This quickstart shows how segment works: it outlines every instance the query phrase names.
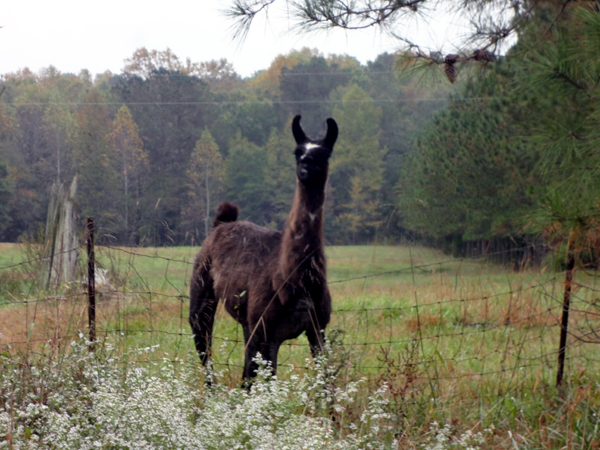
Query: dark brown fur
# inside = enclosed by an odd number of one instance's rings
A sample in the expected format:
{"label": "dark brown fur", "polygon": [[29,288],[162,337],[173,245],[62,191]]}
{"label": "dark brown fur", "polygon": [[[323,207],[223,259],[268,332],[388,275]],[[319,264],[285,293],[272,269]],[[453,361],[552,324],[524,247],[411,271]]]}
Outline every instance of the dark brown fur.
{"label": "dark brown fur", "polygon": [[214,223],[214,227],[195,259],[190,291],[190,323],[194,336],[196,348],[204,365],[210,352],[215,310],[220,299],[231,316],[242,325],[246,345],[243,378],[250,379],[255,375],[257,367],[253,360],[258,352],[271,363],[274,373],[277,366],[277,355],[280,345],[286,340],[295,338],[305,331],[313,354],[322,348],[324,336],[323,331],[329,322],[331,311],[331,299],[326,282],[326,266],[323,231],[323,208],[328,170],[328,160],[337,136],[337,126],[332,119],[328,119],[328,132],[324,140],[314,141],[306,138],[299,124],[300,116],[296,116],[292,128],[297,144],[295,152],[297,163],[297,186],[292,208],[283,231],[276,231],[244,221],[237,222],[237,208],[229,203],[222,204]]}

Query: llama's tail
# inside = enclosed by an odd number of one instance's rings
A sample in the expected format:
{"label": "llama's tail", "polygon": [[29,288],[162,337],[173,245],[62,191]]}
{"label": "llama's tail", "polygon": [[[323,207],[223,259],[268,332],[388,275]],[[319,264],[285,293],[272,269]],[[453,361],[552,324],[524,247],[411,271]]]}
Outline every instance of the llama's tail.
{"label": "llama's tail", "polygon": [[213,229],[223,223],[232,222],[236,221],[238,216],[238,207],[228,202],[224,202],[219,206],[217,215],[213,222]]}

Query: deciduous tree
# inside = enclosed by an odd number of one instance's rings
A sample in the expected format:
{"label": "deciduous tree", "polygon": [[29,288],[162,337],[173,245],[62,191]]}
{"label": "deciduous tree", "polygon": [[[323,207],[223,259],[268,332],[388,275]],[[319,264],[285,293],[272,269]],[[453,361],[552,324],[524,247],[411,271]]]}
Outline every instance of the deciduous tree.
{"label": "deciduous tree", "polygon": [[78,112],[76,118],[78,130],[78,135],[76,141],[76,154],[79,177],[78,197],[81,210],[85,216],[93,216],[100,230],[105,233],[113,234],[117,232],[119,228],[117,224],[117,200],[119,196],[119,180],[118,173],[111,155],[111,151],[108,138],[111,128],[110,112],[98,90],[92,89],[85,98],[85,103]]}
{"label": "deciduous tree", "polygon": [[130,244],[132,234],[136,232],[139,224],[142,193],[143,186],[148,172],[148,157],[143,147],[143,143],[139,136],[139,130],[128,107],[124,105],[118,111],[112,123],[112,128],[108,138],[111,152],[110,157],[115,165],[121,181],[123,195],[118,197],[121,199],[118,203],[119,214],[122,218],[123,225],[122,240],[125,244]]}
{"label": "deciduous tree", "polygon": [[330,168],[331,172],[330,183],[332,191],[333,208],[340,231],[347,234],[350,240],[355,241],[359,240],[363,241],[372,238],[376,229],[380,225],[381,217],[378,212],[379,194],[383,180],[383,158],[387,150],[379,145],[379,123],[382,112],[380,107],[376,106],[371,98],[357,85],[353,85],[338,92],[342,97],[342,104],[334,109],[333,114],[340,128],[340,135],[333,154]]}
{"label": "deciduous tree", "polygon": [[267,154],[264,149],[250,142],[239,134],[232,138],[229,148],[229,153],[224,162],[224,172],[223,187],[226,199],[238,204],[240,208],[240,217],[262,225],[271,223],[270,208],[273,192],[270,186],[266,183],[267,177]]}
{"label": "deciduous tree", "polygon": [[[186,174],[188,189],[188,201],[184,209],[184,222],[187,229],[195,236],[196,242],[201,242],[209,233],[214,214],[214,207],[217,203],[221,186],[222,176],[222,157],[217,145],[208,129],[204,129],[192,153]],[[203,234],[198,233],[199,226],[203,228]]]}
{"label": "deciduous tree", "polygon": [[295,147],[295,143],[293,137],[287,127],[281,131],[273,129],[270,137],[265,146],[267,157],[267,177],[266,182],[273,194],[270,208],[271,224],[275,229],[282,229],[291,208],[292,202],[296,187],[296,180],[295,161],[292,151]]}

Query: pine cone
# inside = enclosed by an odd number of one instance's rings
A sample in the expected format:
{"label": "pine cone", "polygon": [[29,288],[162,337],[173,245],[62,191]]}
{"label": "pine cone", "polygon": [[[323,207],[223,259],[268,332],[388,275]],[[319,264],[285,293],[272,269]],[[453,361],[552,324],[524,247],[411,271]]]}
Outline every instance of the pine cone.
{"label": "pine cone", "polygon": [[459,55],[455,54],[447,54],[445,58],[445,63],[448,64],[452,65],[455,64],[458,60],[459,59]]}
{"label": "pine cone", "polygon": [[478,49],[473,52],[473,58],[477,61],[491,62],[495,61],[495,55],[487,50]]}
{"label": "pine cone", "polygon": [[496,60],[496,58],[494,54],[486,50],[483,55],[482,58],[483,61],[492,62]]}
{"label": "pine cone", "polygon": [[450,63],[446,62],[444,69],[446,76],[450,82],[450,83],[454,83],[456,79],[456,75],[455,70],[454,63]]}

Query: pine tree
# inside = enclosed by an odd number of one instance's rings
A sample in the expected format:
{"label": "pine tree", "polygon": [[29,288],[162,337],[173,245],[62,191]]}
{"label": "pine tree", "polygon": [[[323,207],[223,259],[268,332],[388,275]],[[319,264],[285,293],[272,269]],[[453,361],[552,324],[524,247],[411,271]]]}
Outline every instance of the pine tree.
{"label": "pine tree", "polygon": [[267,15],[270,8],[285,7],[292,12],[292,27],[305,33],[312,31],[338,29],[353,31],[376,28],[396,39],[401,50],[406,50],[404,54],[408,66],[417,66],[438,70],[440,76],[443,72],[452,84],[456,78],[456,65],[472,61],[480,64],[495,61],[495,53],[500,53],[508,39],[530,24],[530,20],[545,14],[548,6],[557,8],[559,17],[567,11],[569,2],[539,1],[533,3],[501,1],[492,3],[481,0],[474,0],[452,4],[452,12],[460,19],[462,32],[447,37],[444,47],[451,48],[457,53],[442,55],[438,48],[433,48],[424,36],[428,34],[411,33],[415,24],[421,27],[434,29],[437,25],[435,17],[421,13],[425,10],[439,9],[441,4],[428,0],[405,1],[391,0],[354,0],[350,2],[342,0],[289,0],[278,2],[274,0],[231,0],[226,14],[237,20],[234,37],[245,36],[257,16]]}
{"label": "pine tree", "polygon": [[600,155],[597,149],[600,142],[600,131],[598,125],[600,110],[597,100],[600,75],[600,12],[595,4],[574,7],[550,28],[542,22],[539,28],[547,31],[537,39],[534,52],[528,52],[524,62],[523,91],[535,92],[536,100],[530,124],[532,130],[531,143],[539,148],[540,157],[535,170],[543,183],[533,192],[539,207],[531,217],[538,230],[542,230],[554,239],[560,240],[569,238],[571,248],[580,252],[600,248]]}
{"label": "pine tree", "polygon": [[398,188],[398,207],[405,227],[429,236],[440,237],[455,237],[460,241],[497,238],[519,234],[525,221],[522,216],[531,208],[533,202],[528,192],[535,180],[531,176],[535,161],[535,149],[523,142],[518,111],[527,108],[514,88],[506,89],[504,85],[515,77],[514,72],[501,72],[490,72],[487,76],[467,85],[461,94],[464,99],[453,100],[448,109],[437,114],[416,142],[401,164]]}

